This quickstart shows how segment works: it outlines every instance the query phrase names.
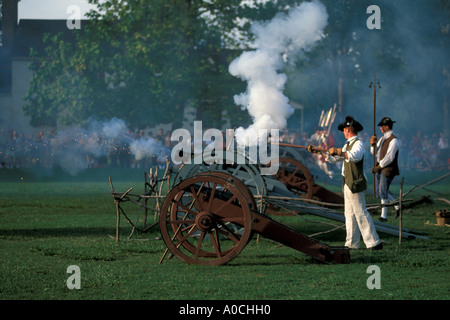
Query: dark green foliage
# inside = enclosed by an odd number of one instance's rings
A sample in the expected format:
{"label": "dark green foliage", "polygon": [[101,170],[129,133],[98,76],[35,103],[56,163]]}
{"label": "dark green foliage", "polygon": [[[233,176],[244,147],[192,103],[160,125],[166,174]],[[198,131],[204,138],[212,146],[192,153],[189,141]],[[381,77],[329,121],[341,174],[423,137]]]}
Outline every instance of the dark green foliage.
{"label": "dark green foliage", "polygon": [[[253,22],[271,20],[277,13],[284,12],[301,1],[284,0],[251,6],[241,4],[240,0],[191,1],[181,0],[159,1],[105,1],[90,0],[99,7],[90,13],[90,22],[80,30],[73,30],[77,35],[76,44],[70,44],[63,41],[61,36],[47,37],[48,48],[42,59],[33,64],[34,77],[26,98],[25,110],[34,125],[81,124],[90,117],[108,118],[115,117],[123,119],[132,127],[143,127],[171,122],[174,128],[180,127],[184,108],[188,103],[197,109],[196,119],[207,121],[212,127],[222,127],[222,111],[226,110],[232,126],[247,125],[250,121],[248,115],[234,104],[233,96],[245,90],[245,83],[231,76],[228,71],[229,63],[244,50],[252,50],[244,45],[253,38],[250,28]],[[449,26],[450,11],[447,1],[382,1],[376,4],[381,8],[381,30],[370,30],[365,26],[369,14],[365,11],[372,2],[351,0],[333,1],[324,0],[329,18],[324,37],[313,51],[291,58],[284,71],[288,76],[286,94],[290,99],[305,106],[305,117],[314,116],[314,123],[307,121],[305,130],[312,130],[320,111],[337,103],[340,116],[351,114],[362,119],[370,119],[362,125],[370,126],[372,114],[372,92],[367,88],[375,71],[383,88],[378,93],[377,114],[388,114],[393,118],[399,118],[398,128],[406,132],[426,122],[435,124],[432,131],[446,131],[448,127],[448,114]],[[415,116],[424,107],[428,112],[421,117]],[[239,31],[243,38],[233,37],[231,31]],[[238,25],[236,17],[243,18]]]}

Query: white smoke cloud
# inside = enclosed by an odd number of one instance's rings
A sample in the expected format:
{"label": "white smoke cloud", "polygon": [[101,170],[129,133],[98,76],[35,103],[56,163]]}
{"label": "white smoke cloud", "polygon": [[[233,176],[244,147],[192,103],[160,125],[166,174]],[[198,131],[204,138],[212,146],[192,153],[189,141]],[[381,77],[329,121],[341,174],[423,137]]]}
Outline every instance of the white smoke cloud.
{"label": "white smoke cloud", "polygon": [[286,127],[288,118],[293,114],[294,110],[289,104],[289,100],[283,93],[284,87],[287,80],[286,74],[280,73],[284,66],[286,57],[294,56],[304,51],[310,50],[323,37],[323,31],[327,24],[328,15],[325,6],[318,1],[304,2],[299,6],[291,8],[287,14],[278,15],[269,22],[261,23],[255,23],[252,27],[252,31],[255,35],[253,46],[256,50],[245,52],[230,64],[229,71],[232,75],[247,81],[247,91],[234,97],[235,103],[241,105],[243,109],[247,109],[253,120],[253,124],[247,129],[241,127],[236,130],[236,138],[238,145],[246,144],[245,141],[257,141],[257,137],[253,137],[261,129],[282,129]]}
{"label": "white smoke cloud", "polygon": [[[106,122],[95,122],[95,125],[100,125],[100,129],[99,131],[105,136],[108,138],[112,138],[114,139],[127,134],[128,129],[126,124],[124,120],[116,118],[112,118],[112,119]],[[91,125],[91,128],[94,128],[94,125]]]}
{"label": "white smoke cloud", "polygon": [[119,148],[121,152],[129,152],[138,161],[147,156],[150,157],[161,152],[164,147],[162,142],[158,141],[151,137],[143,137],[137,138],[130,132],[124,120],[115,118],[105,121],[99,121],[91,119],[87,121],[88,126],[84,128],[76,126],[57,132],[51,139],[51,145],[53,164],[67,170],[70,174],[75,175],[82,170],[89,166],[89,159],[96,159],[107,156],[111,150]]}
{"label": "white smoke cloud", "polygon": [[137,139],[132,141],[130,145],[130,150],[133,155],[134,155],[136,160],[140,160],[147,156],[148,157],[150,157],[156,153],[158,153],[161,148],[161,143],[152,138],[140,138],[142,139]]}

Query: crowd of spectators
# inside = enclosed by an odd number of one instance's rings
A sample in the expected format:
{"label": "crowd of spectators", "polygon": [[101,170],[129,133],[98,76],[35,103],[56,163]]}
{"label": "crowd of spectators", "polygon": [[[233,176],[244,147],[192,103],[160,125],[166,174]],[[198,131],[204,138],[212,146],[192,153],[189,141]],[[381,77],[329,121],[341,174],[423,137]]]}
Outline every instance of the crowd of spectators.
{"label": "crowd of spectators", "polygon": [[[105,138],[98,134],[87,135],[81,131],[73,132],[63,138],[60,133],[51,132],[25,135],[17,131],[0,129],[0,168],[52,168],[56,166],[63,166],[64,161],[78,161],[81,168],[148,168],[158,165],[162,168],[165,164],[166,157],[170,157],[171,150],[175,143],[170,140],[171,131],[164,132],[161,128],[155,135],[150,131],[138,130],[127,133],[128,139],[121,137],[115,139]],[[401,168],[408,170],[441,170],[450,168],[450,155],[447,138],[444,133],[428,135],[423,135],[419,129],[413,136],[402,135],[398,136],[400,143],[399,164]],[[342,146],[344,143],[343,138],[337,131],[328,133],[317,129],[314,133],[300,132],[295,130],[287,129],[280,132],[280,142],[306,146],[311,144],[322,147]],[[153,139],[157,147],[154,154],[144,156],[138,160],[132,153],[130,147],[130,141],[138,139]],[[359,135],[369,151],[369,134],[365,132]],[[371,167],[372,156],[367,150],[367,167]],[[322,138],[327,135],[327,139]]]}
{"label": "crowd of spectators", "polygon": [[[170,141],[171,132],[167,131],[165,135],[161,129],[154,135],[151,131],[137,130],[133,132],[127,132],[125,136],[121,136],[114,138],[103,136],[97,132],[86,132],[82,130],[73,130],[56,133],[52,131],[45,133],[41,131],[36,135],[31,134],[25,135],[14,130],[0,129],[0,168],[53,168],[57,167],[96,168],[148,168],[157,165],[161,167],[165,165],[166,157],[170,157],[170,152],[174,142]],[[152,142],[152,149],[156,152],[138,157],[131,152],[131,142],[143,139]]]}

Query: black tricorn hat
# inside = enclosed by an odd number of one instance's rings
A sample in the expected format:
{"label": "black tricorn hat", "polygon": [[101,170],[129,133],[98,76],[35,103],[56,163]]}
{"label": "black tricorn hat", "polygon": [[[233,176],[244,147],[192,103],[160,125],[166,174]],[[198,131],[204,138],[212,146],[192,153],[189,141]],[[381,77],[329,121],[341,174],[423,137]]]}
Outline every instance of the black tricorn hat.
{"label": "black tricorn hat", "polygon": [[346,116],[345,121],[342,123],[338,125],[338,130],[342,132],[345,127],[350,127],[350,126],[354,128],[356,132],[362,131],[363,130],[363,126],[351,116]]}
{"label": "black tricorn hat", "polygon": [[378,126],[386,125],[393,126],[391,125],[397,121],[392,121],[389,117],[386,117],[382,118],[380,122],[379,121]]}

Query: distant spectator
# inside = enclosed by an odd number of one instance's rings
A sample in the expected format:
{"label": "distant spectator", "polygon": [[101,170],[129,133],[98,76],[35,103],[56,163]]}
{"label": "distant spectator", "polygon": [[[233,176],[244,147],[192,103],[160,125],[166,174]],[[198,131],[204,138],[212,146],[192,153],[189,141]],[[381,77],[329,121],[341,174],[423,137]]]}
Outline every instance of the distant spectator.
{"label": "distant spectator", "polygon": [[444,133],[440,133],[440,136],[438,142],[438,158],[440,162],[444,165],[445,165],[450,162],[450,157],[448,145],[448,140],[445,135]]}

